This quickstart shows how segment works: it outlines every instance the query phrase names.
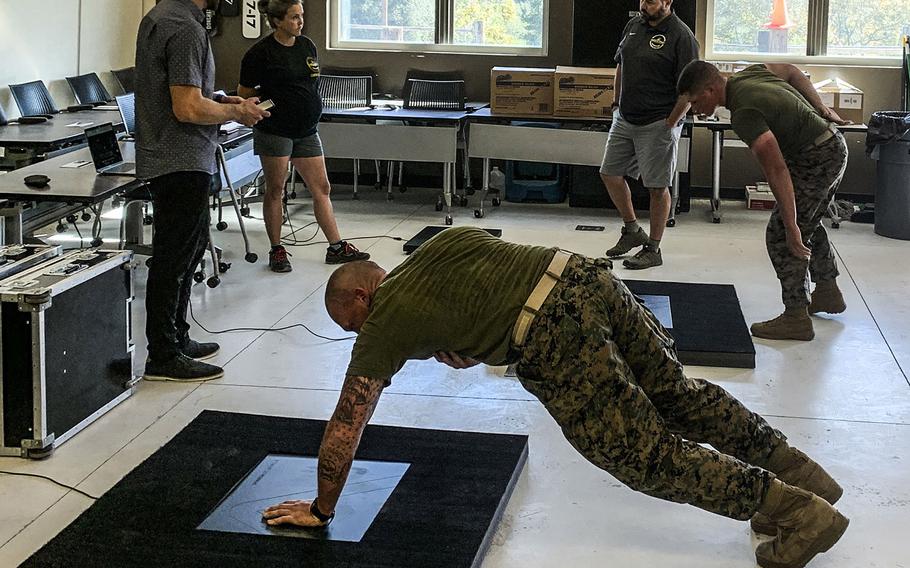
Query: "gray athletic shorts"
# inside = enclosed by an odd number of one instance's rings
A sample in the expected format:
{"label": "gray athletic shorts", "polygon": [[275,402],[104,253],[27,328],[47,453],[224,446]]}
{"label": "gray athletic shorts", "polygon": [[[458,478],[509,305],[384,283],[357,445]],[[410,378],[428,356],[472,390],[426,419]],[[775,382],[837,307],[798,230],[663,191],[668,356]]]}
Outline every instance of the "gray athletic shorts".
{"label": "gray athletic shorts", "polygon": [[323,147],[318,133],[299,138],[290,138],[265,132],[259,129],[253,128],[254,155],[274,157],[309,158],[323,155]]}
{"label": "gray athletic shorts", "polygon": [[672,129],[668,129],[663,119],[641,126],[631,124],[624,120],[618,110],[615,110],[600,172],[608,176],[628,176],[632,178],[641,177],[643,185],[651,190],[671,186],[676,168],[678,144],[682,128],[681,123]]}

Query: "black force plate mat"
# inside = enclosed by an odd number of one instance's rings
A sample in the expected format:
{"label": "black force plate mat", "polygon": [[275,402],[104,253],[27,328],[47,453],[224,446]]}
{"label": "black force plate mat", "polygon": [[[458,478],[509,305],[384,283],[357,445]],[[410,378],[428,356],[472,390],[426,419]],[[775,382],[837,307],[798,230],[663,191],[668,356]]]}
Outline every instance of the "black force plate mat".
{"label": "black force plate mat", "polygon": [[641,296],[669,296],[673,327],[669,329],[675,340],[680,360],[683,364],[690,365],[742,368],[755,368],[755,348],[743,315],[735,289],[733,285],[625,280],[627,287],[635,294]]}
{"label": "black force plate mat", "polygon": [[409,463],[409,468],[360,542],[350,542],[240,534],[196,529],[241,479],[269,454],[316,456],[325,426],[323,421],[204,411],[175,437],[126,476],[64,530],[21,565],[25,567],[190,567],[247,568],[251,566],[288,567],[402,568],[407,567],[450,568],[479,566],[526,458],[528,436],[427,430],[379,426],[367,426],[356,459]]}
{"label": "black force plate mat", "polygon": [[[435,236],[444,230],[451,228],[446,226],[427,226],[403,245],[403,250],[405,254],[410,254],[426,241]],[[484,230],[495,237],[501,237],[502,233],[502,229],[490,229],[484,228]]]}

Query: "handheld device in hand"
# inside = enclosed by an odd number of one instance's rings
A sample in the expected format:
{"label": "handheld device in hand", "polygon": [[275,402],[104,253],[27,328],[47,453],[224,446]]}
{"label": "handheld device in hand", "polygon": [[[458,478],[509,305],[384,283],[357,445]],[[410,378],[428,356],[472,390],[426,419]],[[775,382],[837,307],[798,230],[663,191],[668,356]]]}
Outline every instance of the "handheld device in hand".
{"label": "handheld device in hand", "polygon": [[260,109],[263,110],[267,110],[275,106],[272,100],[270,99],[263,101],[259,102],[256,106]]}

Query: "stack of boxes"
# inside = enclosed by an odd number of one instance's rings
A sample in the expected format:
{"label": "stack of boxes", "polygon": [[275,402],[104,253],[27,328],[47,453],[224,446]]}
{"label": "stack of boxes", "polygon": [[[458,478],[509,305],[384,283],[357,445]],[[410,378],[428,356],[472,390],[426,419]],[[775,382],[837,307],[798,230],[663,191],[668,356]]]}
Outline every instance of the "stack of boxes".
{"label": "stack of boxes", "polygon": [[609,118],[614,97],[615,69],[559,66],[555,68],[531,68],[493,67],[491,74],[491,110],[493,114],[505,114],[511,116],[548,116],[586,118]]}

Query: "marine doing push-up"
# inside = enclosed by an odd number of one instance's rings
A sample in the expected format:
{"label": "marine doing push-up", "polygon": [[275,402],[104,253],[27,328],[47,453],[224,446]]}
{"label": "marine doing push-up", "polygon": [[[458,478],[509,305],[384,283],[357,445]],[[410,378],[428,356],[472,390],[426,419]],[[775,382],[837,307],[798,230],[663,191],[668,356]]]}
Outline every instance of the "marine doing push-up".
{"label": "marine doing push-up", "polygon": [[455,368],[516,363],[520,383],[540,400],[580,454],[633,489],[671,502],[686,503],[736,520],[751,520],[756,530],[777,536],[756,549],[759,564],[766,568],[798,568],[833,545],[847,528],[848,519],[831,506],[843,493],[839,485],[817,464],[786,442],[785,436],[714,383],[685,377],[670,335],[611,271],[609,262],[553,249],[504,242],[474,228],[452,228],[433,238],[389,274],[373,262],[353,262],[332,273],[324,298],[329,315],[340,327],[358,334],[338,404],[326,428],[319,453],[318,496],[314,501],[289,501],[270,507],[263,514],[268,523],[320,527],[331,521],[363,431],[383,391],[407,360],[433,357]]}

